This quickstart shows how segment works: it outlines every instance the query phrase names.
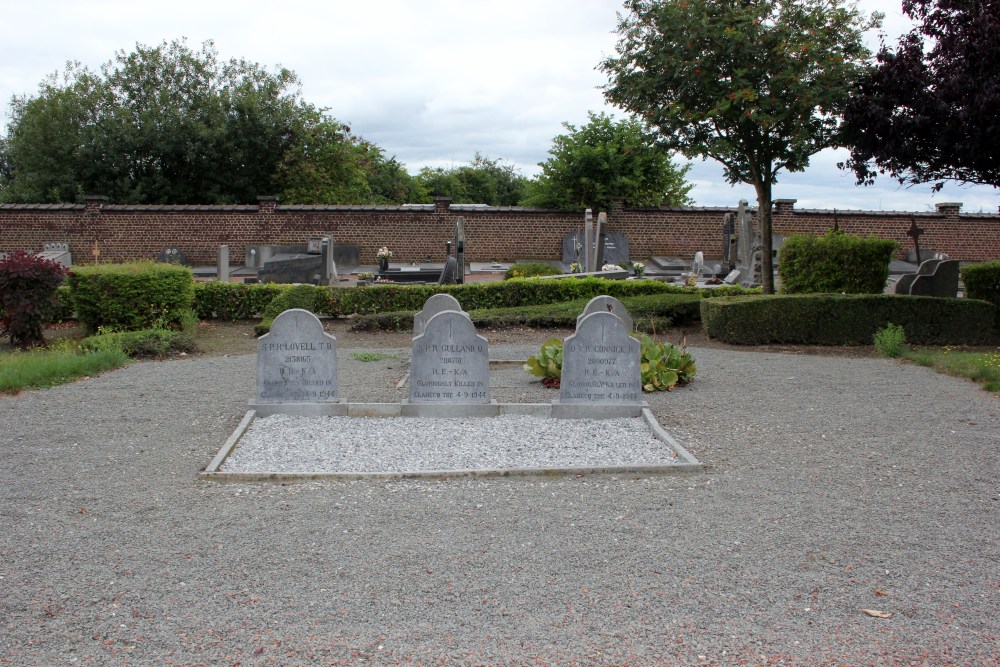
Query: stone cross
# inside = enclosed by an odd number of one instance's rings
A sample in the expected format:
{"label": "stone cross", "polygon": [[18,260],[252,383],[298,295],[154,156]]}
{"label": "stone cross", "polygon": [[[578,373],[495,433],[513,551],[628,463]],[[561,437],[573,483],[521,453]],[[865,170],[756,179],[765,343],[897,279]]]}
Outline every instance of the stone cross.
{"label": "stone cross", "polygon": [[916,254],[917,264],[921,262],[920,248],[918,239],[925,231],[925,229],[917,227],[914,216],[910,216],[911,225],[905,234],[913,239]]}

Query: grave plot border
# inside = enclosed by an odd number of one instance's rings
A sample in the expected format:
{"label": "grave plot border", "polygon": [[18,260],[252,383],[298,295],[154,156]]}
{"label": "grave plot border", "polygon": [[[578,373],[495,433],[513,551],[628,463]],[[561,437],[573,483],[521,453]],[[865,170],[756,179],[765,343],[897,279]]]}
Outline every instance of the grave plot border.
{"label": "grave plot border", "polygon": [[[629,414],[619,411],[611,411],[599,418],[610,418],[628,416],[641,417],[653,436],[670,447],[679,461],[672,464],[505,468],[377,472],[228,472],[220,470],[256,417],[264,417],[253,410],[247,411],[240,423],[207,467],[197,477],[201,480],[220,482],[274,482],[279,483],[316,480],[340,481],[366,479],[413,479],[465,477],[564,476],[607,474],[612,475],[636,474],[657,475],[690,474],[704,471],[704,466],[698,460],[660,426],[647,404],[636,406],[620,406],[632,408]],[[489,406],[474,406],[495,408],[494,416],[514,414],[558,418],[558,404],[534,403],[494,403]],[[348,403],[347,417],[381,417],[436,416],[405,414],[401,403]],[[611,409],[619,406],[603,406]],[[592,413],[586,418],[595,418]]]}

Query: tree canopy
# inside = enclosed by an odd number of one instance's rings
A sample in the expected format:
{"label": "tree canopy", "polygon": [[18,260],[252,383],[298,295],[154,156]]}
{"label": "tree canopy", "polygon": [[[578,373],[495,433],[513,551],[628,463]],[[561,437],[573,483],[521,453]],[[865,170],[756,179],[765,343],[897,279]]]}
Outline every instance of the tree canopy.
{"label": "tree canopy", "polygon": [[526,205],[569,210],[609,210],[617,199],[634,207],[691,204],[687,194],[693,186],[683,179],[689,166],[678,168],[672,163],[670,153],[657,145],[655,135],[647,131],[636,118],[628,118],[617,121],[607,114],[588,112],[589,122],[578,128],[568,123],[563,124],[568,133],[556,136],[549,153],[553,156],[539,165],[543,170],[538,179],[529,185],[529,194],[524,201]]}
{"label": "tree canopy", "polygon": [[[658,130],[663,145],[691,157],[713,158],[722,164],[728,182],[753,184],[757,194],[763,247],[771,246],[771,190],[780,170],[802,171],[816,152],[837,145],[840,119],[855,81],[863,71],[870,56],[862,41],[862,31],[878,24],[878,16],[867,22],[855,6],[846,6],[840,0],[627,0],[618,25],[617,55],[604,60],[599,66],[610,77],[604,93],[609,101],[633,113]],[[762,255],[764,291],[773,292],[773,269],[769,251]]]}
{"label": "tree canopy", "polygon": [[441,196],[451,196],[454,203],[478,203],[496,206],[516,206],[524,196],[527,180],[516,167],[510,164],[504,164],[502,159],[492,159],[477,152],[469,164],[451,168],[422,168],[415,178],[428,197]]}
{"label": "tree canopy", "polygon": [[887,173],[904,183],[936,182],[934,188],[941,189],[944,180],[1000,186],[1000,0],[903,0],[903,12],[920,24],[901,38],[894,50],[884,45],[877,55],[877,66],[861,80],[857,92],[846,107],[844,127],[845,142],[851,147],[851,157],[844,165],[854,170],[860,184],[871,184],[878,173]]}
{"label": "tree canopy", "polygon": [[407,190],[389,182],[403,180],[378,148],[352,135],[348,128],[301,98],[295,74],[283,68],[272,72],[244,60],[221,61],[211,40],[195,51],[183,39],[152,47],[140,45],[131,53],[120,51],[96,73],[70,62],[62,76],[52,75],[41,84],[37,95],[16,97],[11,101],[12,119],[0,148],[0,201],[53,202],[80,201],[85,194],[104,194],[115,203],[249,203],[261,194],[281,194],[285,200],[312,203],[353,203],[379,200]]}

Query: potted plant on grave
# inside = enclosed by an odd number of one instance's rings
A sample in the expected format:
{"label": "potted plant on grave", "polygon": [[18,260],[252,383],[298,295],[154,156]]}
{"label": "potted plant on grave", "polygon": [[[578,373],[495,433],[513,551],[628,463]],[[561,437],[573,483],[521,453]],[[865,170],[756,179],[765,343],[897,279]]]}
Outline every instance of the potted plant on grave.
{"label": "potted plant on grave", "polygon": [[645,272],[646,268],[643,262],[632,262],[632,268],[633,272],[636,278],[641,278]]}
{"label": "potted plant on grave", "polygon": [[377,250],[376,256],[380,272],[384,272],[388,270],[389,260],[393,255],[392,251],[386,246],[382,246]]}

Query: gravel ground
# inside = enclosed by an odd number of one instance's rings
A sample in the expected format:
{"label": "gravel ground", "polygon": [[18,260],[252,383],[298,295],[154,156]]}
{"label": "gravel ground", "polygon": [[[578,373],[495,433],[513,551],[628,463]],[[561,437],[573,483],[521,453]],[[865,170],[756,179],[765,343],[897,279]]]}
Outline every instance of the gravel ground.
{"label": "gravel ground", "polygon": [[[661,425],[707,466],[706,472],[682,477],[610,476],[245,484],[221,484],[195,480],[240,420],[254,388],[254,357],[215,357],[142,363],[84,382],[0,399],[0,518],[0,664],[281,665],[332,664],[670,664],[997,665],[1000,654],[1000,507],[998,465],[1000,400],[966,381],[886,360],[694,348],[700,376],[689,388],[647,398]],[[340,382],[351,401],[399,401],[402,361],[355,362],[341,349]],[[515,369],[498,369],[490,391],[500,401],[548,401],[555,395]],[[496,358],[522,358],[538,349],[494,346]],[[865,616],[863,609],[883,611],[892,618]]]}

